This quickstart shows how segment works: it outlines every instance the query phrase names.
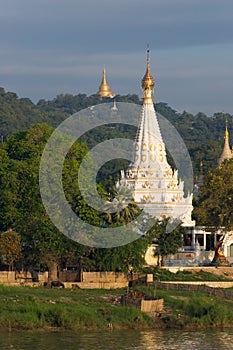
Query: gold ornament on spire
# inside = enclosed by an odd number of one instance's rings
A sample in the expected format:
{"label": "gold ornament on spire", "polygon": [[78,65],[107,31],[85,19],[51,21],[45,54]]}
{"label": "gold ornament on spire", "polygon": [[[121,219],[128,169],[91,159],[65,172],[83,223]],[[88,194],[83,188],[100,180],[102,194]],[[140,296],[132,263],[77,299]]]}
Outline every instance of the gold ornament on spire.
{"label": "gold ornament on spire", "polygon": [[153,76],[151,75],[150,68],[150,60],[149,49],[147,49],[147,68],[144,76],[142,80],[142,86],[144,98],[144,104],[153,104],[152,95],[153,97],[154,90],[154,86],[155,82]]}
{"label": "gold ornament on spire", "polygon": [[203,161],[201,159],[200,164],[200,174],[203,174]]}
{"label": "gold ornament on spire", "polygon": [[226,119],[226,127],[224,137],[225,141],[227,139],[229,139],[228,125],[228,119]]}
{"label": "gold ornament on spire", "polygon": [[98,94],[102,97],[108,97],[112,98],[116,95],[114,94],[110,91],[110,88],[108,84],[107,85],[106,73],[106,69],[104,68],[103,72],[103,76],[101,84],[99,88]]}

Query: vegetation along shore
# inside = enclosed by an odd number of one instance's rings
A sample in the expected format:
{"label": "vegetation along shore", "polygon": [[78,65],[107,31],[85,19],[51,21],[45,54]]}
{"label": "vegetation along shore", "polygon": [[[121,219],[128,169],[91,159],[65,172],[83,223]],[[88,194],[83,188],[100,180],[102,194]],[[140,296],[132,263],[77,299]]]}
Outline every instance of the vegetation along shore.
{"label": "vegetation along shore", "polygon": [[124,306],[120,304],[121,296],[127,291],[122,289],[110,290],[59,289],[54,289],[42,287],[28,287],[2,286],[0,288],[0,327],[8,331],[17,330],[40,330],[53,329],[62,330],[107,329],[177,328],[233,327],[233,314],[232,301],[202,292],[194,292],[171,290],[166,290],[158,287],[150,286],[141,286],[133,288],[136,291],[145,292],[148,296],[162,298],[164,299],[164,309],[161,313],[147,314],[132,306]]}

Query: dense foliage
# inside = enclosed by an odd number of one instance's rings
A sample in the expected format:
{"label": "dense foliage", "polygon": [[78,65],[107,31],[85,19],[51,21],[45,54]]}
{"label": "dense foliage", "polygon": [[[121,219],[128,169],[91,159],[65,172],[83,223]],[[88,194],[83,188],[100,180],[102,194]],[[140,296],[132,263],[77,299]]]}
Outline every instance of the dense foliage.
{"label": "dense foliage", "polygon": [[[149,243],[155,238],[159,244],[158,254],[162,256],[175,252],[182,242],[179,228],[167,236],[166,229],[166,222],[155,225],[147,237],[143,237],[125,246],[108,249],[99,249],[89,248],[75,243],[67,238],[58,231],[47,216],[41,200],[39,188],[39,167],[41,155],[45,145],[53,130],[51,126],[56,126],[70,114],[97,103],[110,102],[108,98],[102,99],[97,95],[87,96],[81,93],[75,96],[68,94],[58,96],[51,101],[40,100],[36,106],[28,99],[19,99],[16,94],[4,91],[1,87],[0,92],[0,129],[5,141],[0,144],[0,231],[5,232],[11,227],[20,234],[23,250],[24,264],[28,266],[32,265],[41,268],[48,268],[52,274],[56,274],[58,266],[76,265],[82,260],[82,268],[93,270],[108,270],[127,271],[131,268],[138,270],[143,264],[143,257]],[[186,143],[193,161],[195,173],[198,174],[199,162],[203,160],[205,176],[203,186],[199,194],[195,215],[198,224],[208,224],[217,226],[224,225],[232,228],[232,220],[231,205],[233,196],[232,191],[232,162],[226,162],[221,168],[208,173],[207,170],[213,169],[221,152],[226,116],[230,121],[231,116],[223,113],[217,113],[211,119],[201,113],[194,116],[186,112],[178,113],[164,103],[158,103],[156,107],[157,111],[166,117],[178,130]],[[80,163],[90,147],[106,139],[117,137],[133,137],[136,129],[116,124],[110,128],[97,128],[83,136],[82,140],[74,144],[66,158],[63,169],[63,185],[67,199],[71,206],[73,211],[86,221],[95,225],[119,226],[133,219],[139,211],[132,201],[128,207],[114,214],[105,216],[89,207],[83,199],[79,190],[77,173]],[[99,194],[110,200],[116,200],[116,206],[120,205],[120,198],[114,198],[113,186],[121,168],[126,168],[128,163],[124,161],[117,160],[116,162],[107,162],[99,171],[97,178]],[[116,96],[116,101],[142,103],[136,95]],[[13,265],[20,256],[20,252],[17,258],[8,262],[9,266]],[[230,136],[233,137],[232,123],[229,123]],[[41,124],[36,122],[47,122]]]}
{"label": "dense foliage", "polygon": [[[15,93],[9,92],[5,92],[3,88],[0,88],[0,133],[4,138],[19,130],[23,130],[37,123],[41,123],[45,122],[54,127],[58,125],[70,115],[80,110],[96,104],[108,102],[112,103],[112,100],[108,98],[102,98],[97,94],[89,96],[80,93],[76,95],[68,94],[62,94],[50,101],[40,100],[36,105],[27,98],[23,98],[19,99]],[[194,115],[187,112],[179,113],[171,108],[165,103],[160,102],[156,104],[156,110],[165,117],[175,126],[187,145],[193,164],[195,176],[199,173],[200,167],[200,161],[203,161],[203,167],[204,173],[215,166],[218,158],[219,158],[224,140],[223,139],[226,117],[229,121],[230,143],[233,144],[233,126],[231,122],[232,116],[226,113],[215,113],[211,118],[202,113]],[[136,131],[131,128],[124,131],[119,125],[111,130],[107,127],[102,130],[93,130],[85,139],[91,147],[98,142],[102,141],[103,137],[119,137],[123,136],[122,132],[134,136]],[[122,102],[130,102],[139,104],[142,102],[137,95],[128,95],[124,96],[116,95],[115,100]],[[120,167],[116,167],[117,173]]]}
{"label": "dense foliage", "polygon": [[[50,220],[42,203],[39,186],[39,168],[41,156],[46,143],[53,129],[46,124],[38,124],[25,131],[17,132],[0,145],[0,208],[0,231],[6,231],[10,226],[22,236],[23,256],[23,267],[49,268],[51,278],[56,278],[58,266],[62,267],[82,265],[83,269],[98,270],[114,270],[127,272],[130,268],[139,269],[143,264],[148,242],[147,238],[143,237],[125,246],[108,249],[94,249],[75,243],[59,232]],[[80,193],[77,175],[80,163],[87,152],[87,147],[85,143],[77,142],[70,149],[63,166],[63,186],[66,197],[73,211],[84,221],[96,226],[102,225],[113,226],[123,225],[133,219],[139,210],[133,202],[118,213],[109,218],[90,207],[85,201]],[[110,197],[100,184],[97,189],[104,198]],[[62,215],[58,208],[57,215]],[[121,204],[118,196],[117,203]],[[56,205],[56,197],[53,204]]]}
{"label": "dense foliage", "polygon": [[221,167],[216,168],[211,171],[204,177],[204,181],[199,193],[199,197],[194,213],[198,224],[202,225],[206,225],[218,227],[222,226],[229,230],[233,228],[233,216],[232,212],[233,194],[233,160],[225,160]]}
{"label": "dense foliage", "polygon": [[[57,265],[65,262],[67,258],[71,259],[71,255],[77,259],[77,255],[85,254],[85,249],[81,246],[77,246],[58,231],[48,217],[41,200],[39,186],[39,167],[41,155],[46,142],[52,131],[52,130],[47,124],[39,124],[26,131],[19,132],[10,137],[0,146],[0,205],[1,209],[0,214],[0,230],[5,231],[10,227],[21,234],[22,238],[24,259],[24,265],[29,266],[46,266],[52,271]],[[80,143],[76,145],[76,154],[75,160],[68,159],[66,169],[76,168],[76,163],[79,163],[82,156],[86,151],[85,145]]]}
{"label": "dense foliage", "polygon": [[161,259],[161,264],[163,267],[165,257],[170,254],[174,254],[179,250],[177,249],[183,245],[183,236],[186,232],[186,229],[182,227],[180,222],[171,232],[168,228],[167,230],[169,223],[169,218],[165,218],[162,222],[158,222],[150,229],[148,234],[152,237],[152,239],[157,246],[156,249],[156,255],[157,255],[162,258]]}
{"label": "dense foliage", "polygon": [[15,262],[16,262],[21,258],[23,257],[22,254],[21,237],[17,233],[12,231],[12,229],[9,229],[9,230],[0,234],[0,258],[1,262],[3,265],[7,265],[9,268],[9,270],[13,270]]}

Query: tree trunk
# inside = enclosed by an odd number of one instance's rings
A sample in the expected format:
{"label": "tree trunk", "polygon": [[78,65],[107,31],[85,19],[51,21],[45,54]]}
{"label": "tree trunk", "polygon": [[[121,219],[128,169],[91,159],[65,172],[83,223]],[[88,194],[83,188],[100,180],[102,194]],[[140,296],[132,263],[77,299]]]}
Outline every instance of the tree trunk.
{"label": "tree trunk", "polygon": [[54,281],[58,280],[58,263],[54,261],[52,263],[51,261],[49,265],[48,278],[48,282]]}
{"label": "tree trunk", "polygon": [[161,267],[163,267],[165,263],[165,257],[167,256],[161,256]]}

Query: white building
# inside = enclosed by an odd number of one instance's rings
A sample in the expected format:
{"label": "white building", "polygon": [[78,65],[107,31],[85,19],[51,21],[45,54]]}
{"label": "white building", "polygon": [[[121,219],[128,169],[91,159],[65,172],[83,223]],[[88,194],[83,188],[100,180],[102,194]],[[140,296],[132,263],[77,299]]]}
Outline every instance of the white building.
{"label": "white building", "polygon": [[154,79],[150,71],[149,50],[147,53],[147,65],[146,72],[142,80],[142,86],[144,98],[137,132],[134,144],[134,160],[130,165],[126,175],[122,170],[121,178],[118,185],[122,186],[126,186],[132,190],[134,201],[149,214],[159,219],[166,217],[174,219],[180,219],[184,226],[192,227],[196,224],[191,220],[191,213],[193,208],[192,203],[192,194],[184,195],[184,183],[178,177],[178,170],[173,171],[167,160],[166,150],[160,130],[160,128],[154,107],[153,99]]}

